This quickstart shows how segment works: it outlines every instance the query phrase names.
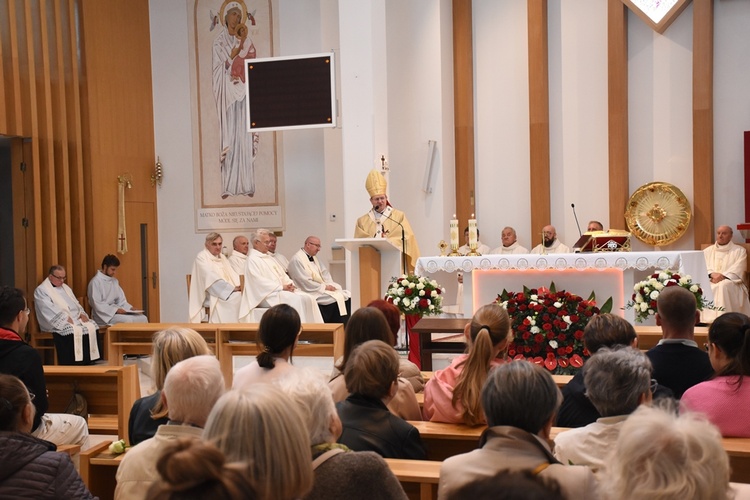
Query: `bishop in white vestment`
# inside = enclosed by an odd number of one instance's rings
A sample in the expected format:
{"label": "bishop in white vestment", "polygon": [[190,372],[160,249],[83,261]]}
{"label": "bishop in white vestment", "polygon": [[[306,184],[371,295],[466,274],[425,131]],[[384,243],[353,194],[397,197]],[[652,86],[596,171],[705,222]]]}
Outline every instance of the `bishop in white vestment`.
{"label": "bishop in white vestment", "polygon": [[[223,245],[222,237],[217,233],[209,233],[206,238],[205,249],[198,253],[193,266],[191,274],[189,301],[189,322],[198,323],[205,321],[212,323],[238,323],[238,315],[241,299],[240,276],[233,270],[228,260],[221,252]],[[208,318],[204,311],[208,307]]]}
{"label": "bishop in white vestment", "polygon": [[720,226],[717,230],[717,236],[715,244],[704,249],[704,255],[708,272],[715,305],[724,308],[724,311],[702,310],[702,321],[707,322],[713,321],[716,317],[724,312],[737,312],[750,315],[750,302],[747,289],[744,282],[744,276],[747,269],[747,253],[745,248],[732,242],[733,230],[728,226]]}

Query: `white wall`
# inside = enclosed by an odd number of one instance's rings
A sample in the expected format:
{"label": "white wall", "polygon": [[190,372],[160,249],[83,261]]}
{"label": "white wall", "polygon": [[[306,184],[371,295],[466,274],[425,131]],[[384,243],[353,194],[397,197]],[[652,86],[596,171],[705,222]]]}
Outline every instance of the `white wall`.
{"label": "white wall", "polygon": [[[290,255],[308,234],[318,234],[330,245],[336,237],[351,237],[356,218],[370,208],[363,185],[367,172],[378,164],[380,154],[386,154],[391,169],[389,191],[393,205],[407,212],[424,255],[435,254],[439,240],[448,238],[447,221],[455,210],[453,122],[451,0],[349,0],[278,0],[279,56],[335,50],[338,61],[340,129],[286,132],[281,136],[286,202],[286,230],[278,248]],[[567,244],[575,242],[577,231],[569,205],[575,202],[582,225],[594,217],[608,224],[606,1],[580,0],[574,2],[549,2],[552,221]],[[475,120],[478,219],[484,243],[497,247],[502,226],[515,226],[523,243],[528,245],[532,231],[528,209],[530,195],[526,2],[520,1],[474,0]],[[184,278],[204,240],[194,229],[187,7],[187,0],[150,0],[156,149],[165,167],[165,179],[158,196],[162,320],[183,321],[187,311]],[[692,201],[692,10],[690,5],[663,35],[657,34],[629,13],[630,193],[643,184],[657,179],[677,184]],[[716,224],[743,222],[742,132],[750,129],[750,66],[744,63],[749,49],[750,1],[726,0],[715,2],[715,142]],[[435,192],[429,196],[421,191],[428,140],[437,140],[436,164],[439,174]],[[673,248],[692,248],[692,228]]]}

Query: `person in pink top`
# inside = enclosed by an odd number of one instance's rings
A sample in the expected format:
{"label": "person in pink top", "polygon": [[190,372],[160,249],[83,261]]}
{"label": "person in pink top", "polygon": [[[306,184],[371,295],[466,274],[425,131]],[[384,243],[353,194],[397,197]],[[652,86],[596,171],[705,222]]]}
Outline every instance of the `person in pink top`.
{"label": "person in pink top", "polygon": [[750,421],[746,417],[750,412],[750,318],[742,313],[727,313],[718,317],[711,325],[709,329],[707,348],[710,361],[716,375],[710,380],[697,384],[686,391],[681,400],[683,408],[704,414],[713,424],[717,426],[724,437],[750,437]]}
{"label": "person in pink top", "polygon": [[450,423],[464,423],[468,425],[479,425],[485,423],[480,397],[482,388],[491,369],[505,362],[504,358],[509,344],[512,339],[509,316],[505,308],[496,304],[488,304],[477,310],[470,323],[465,326],[464,333],[468,346],[468,352],[455,358],[449,367],[436,371],[425,387],[425,392],[423,416],[426,420]]}

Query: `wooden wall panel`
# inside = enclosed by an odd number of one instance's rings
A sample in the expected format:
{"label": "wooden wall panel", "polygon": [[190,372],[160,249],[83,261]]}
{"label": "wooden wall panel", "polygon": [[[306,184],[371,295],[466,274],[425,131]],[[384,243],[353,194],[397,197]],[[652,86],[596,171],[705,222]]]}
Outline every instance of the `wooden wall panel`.
{"label": "wooden wall panel", "polygon": [[621,0],[609,0],[608,7],[608,95],[609,201],[609,227],[619,229],[627,229],[624,214],[630,194],[629,183],[629,157],[628,146],[629,142],[628,125],[628,54],[627,11]]}
{"label": "wooden wall panel", "polygon": [[541,233],[544,226],[549,224],[551,219],[550,184],[550,140],[548,46],[548,30],[547,0],[528,0],[528,49],[529,71],[529,108],[530,130],[530,185],[531,247],[541,243],[542,238]]}
{"label": "wooden wall panel", "polygon": [[[85,296],[87,283],[98,267],[104,253],[114,253],[117,222],[116,197],[116,175],[130,171],[134,181],[129,197],[156,205],[156,194],[149,181],[154,161],[148,0],[4,0],[0,5],[0,134],[26,138],[14,149],[14,158],[21,156],[27,165],[26,174],[14,176],[14,206],[22,206],[29,221],[29,228],[13,227],[19,245],[16,250],[16,284],[30,292],[45,276],[50,265],[58,263],[67,266],[70,285],[78,296]],[[149,244],[158,252],[155,236]],[[158,263],[154,257],[150,263],[157,272]],[[139,263],[139,251],[132,254]],[[158,307],[152,319],[158,320]],[[138,271],[131,274],[139,281]]]}
{"label": "wooden wall panel", "polygon": [[465,227],[471,214],[476,214],[475,185],[474,103],[472,21],[472,0],[453,0],[454,99],[455,161],[455,181],[456,213],[461,227]]}

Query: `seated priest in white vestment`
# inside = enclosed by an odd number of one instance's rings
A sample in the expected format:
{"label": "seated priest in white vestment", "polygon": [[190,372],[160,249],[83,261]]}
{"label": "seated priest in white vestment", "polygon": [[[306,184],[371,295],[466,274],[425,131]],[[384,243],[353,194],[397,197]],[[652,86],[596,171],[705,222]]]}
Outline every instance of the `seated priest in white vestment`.
{"label": "seated priest in white vestment", "polygon": [[750,315],[750,302],[747,289],[744,282],[744,276],[747,269],[747,253],[745,248],[732,242],[733,230],[728,226],[719,226],[717,230],[716,243],[704,249],[705,261],[716,306],[723,307],[723,311],[706,310],[702,311],[702,321],[707,322],[713,321],[716,317],[724,312],[737,312]]}
{"label": "seated priest in white vestment", "polygon": [[[470,228],[466,227],[464,233],[465,244],[459,247],[457,251],[460,255],[468,255],[471,250],[469,243],[469,229]],[[486,255],[490,253],[490,247],[479,240],[479,231],[477,228],[477,244],[476,251],[482,255]]]}
{"label": "seated priest in white vestment", "polygon": [[247,237],[241,235],[234,237],[233,244],[233,250],[228,259],[230,264],[235,272],[240,276],[244,275],[244,271],[246,266],[246,260],[249,249],[249,241]]}
{"label": "seated priest in white vestment", "polygon": [[334,282],[329,271],[317,256],[321,246],[320,239],[314,236],[309,236],[305,241],[303,248],[292,256],[287,269],[289,275],[295,284],[300,290],[309,294],[316,300],[325,323],[341,323],[346,324],[351,314],[351,294],[340,285]]}
{"label": "seated priest in white vestment", "polygon": [[263,229],[258,229],[252,236],[253,249],[249,252],[245,274],[245,284],[239,316],[240,322],[258,322],[259,320],[253,312],[257,308],[268,308],[281,303],[288,304],[298,312],[302,323],[324,323],[315,299],[310,295],[297,289],[279,262],[271,256],[268,250],[268,243],[270,239],[270,231]]}
{"label": "seated priest in white vestment", "polygon": [[285,271],[288,269],[289,261],[284,255],[276,251],[277,243],[277,236],[272,232],[269,233],[270,239],[268,245],[268,254],[270,255],[279,262]]}
{"label": "seated priest in white vestment", "polygon": [[[205,247],[197,256],[194,262],[191,274],[189,301],[189,322],[196,323],[207,321],[211,323],[238,323],[238,315],[242,296],[239,276],[232,268],[227,258],[222,254],[223,240],[220,234],[213,232],[206,236]],[[208,308],[208,317],[206,317],[205,308]]]}
{"label": "seated priest in white vestment", "polygon": [[530,253],[533,254],[548,254],[571,253],[571,249],[562,243],[557,239],[557,235],[555,227],[551,225],[543,227],[543,242],[532,249]]}
{"label": "seated priest in white vestment", "polygon": [[[368,175],[366,182],[366,189],[370,197],[370,201],[373,208],[364,215],[357,219],[354,236],[356,238],[385,238],[397,248],[405,252],[408,257],[407,263],[409,271],[413,271],[420,254],[414,233],[404,213],[392,207],[386,195],[387,187],[387,182],[380,172],[374,169]],[[404,238],[406,248],[402,248],[402,233]]]}
{"label": "seated priest in white vestment", "polygon": [[48,276],[36,289],[34,293],[34,306],[41,331],[52,332],[59,365],[91,364],[100,358],[97,340],[97,326],[88,316],[70,288],[65,283],[67,276],[65,268],[59,265],[55,265],[50,268]]}
{"label": "seated priest in white vestment", "polygon": [[115,275],[117,269],[120,265],[119,259],[114,255],[108,254],[103,259],[101,268],[91,280],[88,285],[87,294],[91,308],[92,318],[100,327],[120,323],[144,323],[149,322],[143,312],[134,310],[132,305],[128,303],[124,293]]}
{"label": "seated priest in white vestment", "polygon": [[492,254],[527,254],[529,253],[528,249],[520,245],[517,241],[517,236],[514,228],[507,226],[501,231],[501,237],[502,245],[499,247],[491,251]]}

